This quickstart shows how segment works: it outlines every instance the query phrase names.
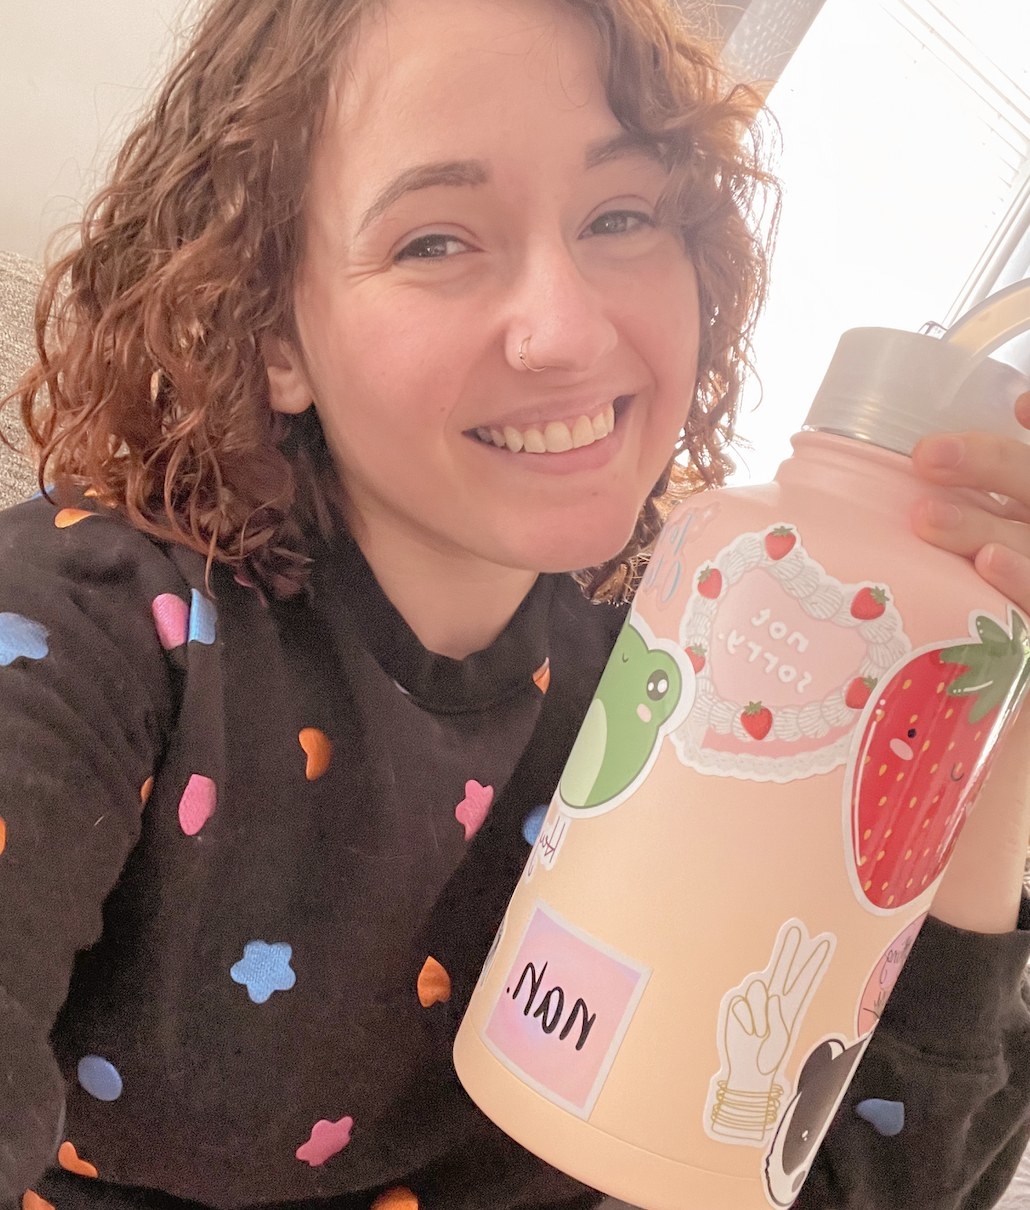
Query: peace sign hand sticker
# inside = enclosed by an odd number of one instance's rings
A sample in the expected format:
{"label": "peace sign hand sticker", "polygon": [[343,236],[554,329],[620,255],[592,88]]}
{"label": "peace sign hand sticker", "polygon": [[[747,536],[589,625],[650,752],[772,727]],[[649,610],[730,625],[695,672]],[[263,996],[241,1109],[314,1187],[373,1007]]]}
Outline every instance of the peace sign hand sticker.
{"label": "peace sign hand sticker", "polygon": [[776,1124],[785,1083],[776,1081],[789,1056],[805,1011],[827,968],[836,940],[828,932],[811,939],[803,922],[793,918],[780,927],[768,965],[763,971],[753,972],[725,994],[720,1008],[718,1043],[722,1061],[720,1071],[712,1078],[705,1113],[705,1131],[716,1140],[761,1147],[768,1130]]}

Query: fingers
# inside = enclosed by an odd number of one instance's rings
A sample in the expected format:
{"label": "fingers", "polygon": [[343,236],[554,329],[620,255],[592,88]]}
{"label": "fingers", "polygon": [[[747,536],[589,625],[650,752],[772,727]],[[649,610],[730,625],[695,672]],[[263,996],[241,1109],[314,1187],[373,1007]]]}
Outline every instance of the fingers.
{"label": "fingers", "polygon": [[913,450],[912,461],[915,473],[928,482],[947,487],[972,488],[1007,498],[1024,507],[1030,506],[1030,438],[1025,442],[980,432],[937,435],[923,439]]}
{"label": "fingers", "polygon": [[[913,450],[913,471],[929,485],[959,490],[929,494],[917,502],[911,515],[915,534],[941,548],[971,559],[982,577],[1024,609],[1030,608],[1030,436],[1026,442],[979,432],[968,432],[927,437]],[[1030,392],[1017,399],[1014,412],[1023,427],[1030,429]]]}
{"label": "fingers", "polygon": [[913,509],[912,522],[915,532],[922,538],[944,549],[972,559],[990,545],[1007,546],[1015,553],[1030,557],[1030,526],[1022,518],[1022,512],[1014,509],[996,510],[976,500],[934,496],[920,499]]}

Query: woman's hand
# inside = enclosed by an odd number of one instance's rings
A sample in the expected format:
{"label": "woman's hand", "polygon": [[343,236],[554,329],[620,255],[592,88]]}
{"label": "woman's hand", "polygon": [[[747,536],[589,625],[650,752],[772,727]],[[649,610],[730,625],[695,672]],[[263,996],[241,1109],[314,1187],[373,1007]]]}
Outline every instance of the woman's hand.
{"label": "woman's hand", "polygon": [[[1027,443],[976,432],[924,438],[913,452],[914,471],[929,484],[991,492],[995,498],[980,505],[971,501],[952,504],[933,499],[920,500],[913,512],[912,523],[915,533],[932,544],[970,558],[980,575],[1030,617],[1030,433]],[[1030,834],[1030,707],[1024,707],[1004,742],[961,835],[933,903],[933,915],[951,924],[977,932],[1004,932],[1015,926]],[[1021,424],[1030,430],[1030,396],[1029,392],[1018,399],[1014,408]]]}
{"label": "woman's hand", "polygon": [[[981,489],[1003,499],[984,507],[947,504],[930,499],[919,502],[912,517],[914,531],[930,543],[970,558],[983,578],[1030,616],[1030,432],[1026,443],[978,432],[924,438],[913,452],[913,467],[920,478],[939,486]],[[1016,415],[1022,425],[1030,430],[1030,391],[1015,402]]]}

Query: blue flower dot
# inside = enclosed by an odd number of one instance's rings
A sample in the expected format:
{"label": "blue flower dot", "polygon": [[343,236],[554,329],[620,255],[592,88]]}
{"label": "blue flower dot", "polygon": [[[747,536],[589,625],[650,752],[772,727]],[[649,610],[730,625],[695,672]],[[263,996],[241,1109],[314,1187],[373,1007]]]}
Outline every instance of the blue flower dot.
{"label": "blue flower dot", "polygon": [[274,992],[292,989],[296,981],[296,974],[290,966],[292,947],[284,942],[268,943],[259,939],[245,943],[243,958],[230,967],[230,975],[234,982],[246,986],[250,1000],[258,1004],[265,1003]]}

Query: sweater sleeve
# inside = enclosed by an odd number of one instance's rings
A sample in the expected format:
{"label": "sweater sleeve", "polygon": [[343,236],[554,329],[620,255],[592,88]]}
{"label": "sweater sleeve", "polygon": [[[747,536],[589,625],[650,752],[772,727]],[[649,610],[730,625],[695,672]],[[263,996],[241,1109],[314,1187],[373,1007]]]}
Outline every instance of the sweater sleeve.
{"label": "sweater sleeve", "polygon": [[103,905],[139,835],[146,780],[154,772],[173,713],[174,675],[156,631],[151,605],[157,582],[170,566],[158,548],[111,517],[55,508],[38,500],[0,515],[0,1089],[0,1207],[15,1206],[56,1153],[63,1122],[64,1084],[47,1039],[66,996],[76,955],[100,937]]}
{"label": "sweater sleeve", "polygon": [[995,1205],[1011,1180],[1030,1135],[1030,992],[1025,974],[1030,953],[1030,904],[1024,897],[1016,931],[995,936],[970,933],[929,917],[921,930],[851,1084],[794,1205],[797,1210],[888,1210],[979,1210]]}

